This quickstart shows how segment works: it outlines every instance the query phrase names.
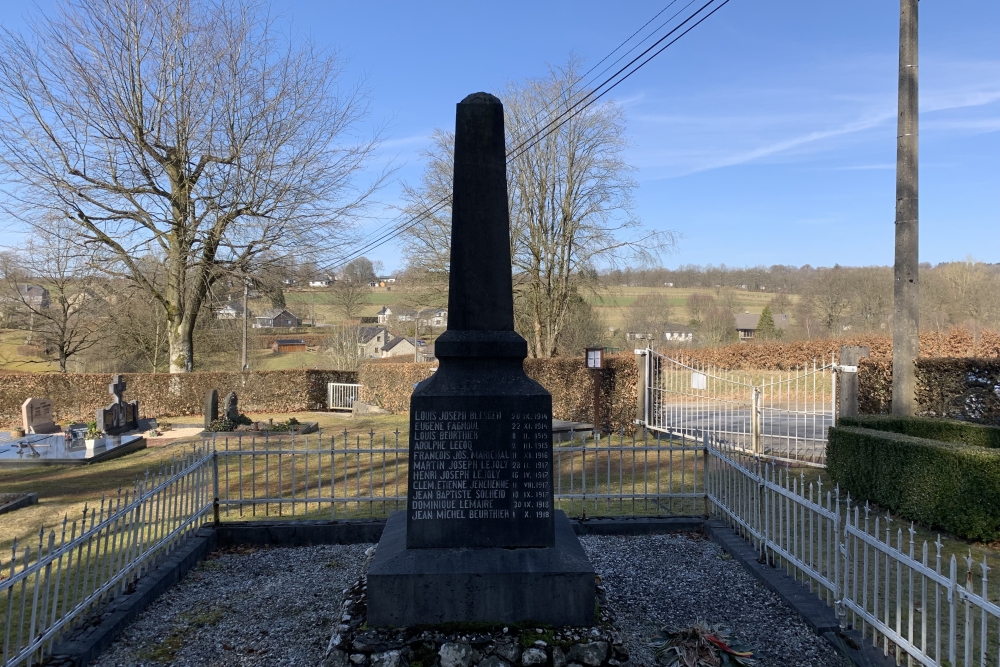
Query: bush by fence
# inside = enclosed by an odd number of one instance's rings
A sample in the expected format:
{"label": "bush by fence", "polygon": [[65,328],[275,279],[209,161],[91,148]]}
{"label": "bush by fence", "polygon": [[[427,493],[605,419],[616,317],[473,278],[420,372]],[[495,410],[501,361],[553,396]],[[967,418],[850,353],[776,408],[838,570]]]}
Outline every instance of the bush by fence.
{"label": "bush by fence", "polygon": [[873,430],[893,432],[920,438],[991,448],[1000,448],[1000,428],[967,422],[945,419],[914,417],[896,417],[885,415],[867,415],[854,418],[842,417],[837,425],[864,428]]}
{"label": "bush by fence", "polygon": [[827,468],[833,479],[857,501],[869,500],[920,524],[953,533],[965,539],[989,541],[1000,538],[1000,450],[913,437],[897,433],[852,427],[830,428],[827,455]]}
{"label": "bush by fence", "polygon": [[[139,400],[140,414],[146,417],[202,414],[206,390],[217,388],[222,396],[233,390],[239,395],[241,410],[256,412],[287,412],[312,410],[325,405],[327,382],[357,382],[356,372],[308,370],[297,370],[234,372],[199,372],[179,374],[122,374],[127,384],[125,400]],[[107,390],[113,375],[101,374],[14,373],[0,375],[0,424],[7,426],[19,425],[21,421],[21,405],[28,397],[47,397],[53,401],[54,418],[58,421],[68,420],[81,421],[92,420],[98,408],[107,406],[112,399]]]}
{"label": "bush by fence", "polygon": [[[527,375],[544,386],[553,396],[553,417],[558,419],[593,422],[593,380],[582,358],[557,357],[549,359],[526,359],[524,366]],[[403,411],[408,409],[410,397],[414,384],[430,376],[436,365],[429,363],[396,363],[392,364],[365,364],[359,373],[359,381],[362,385],[362,400],[373,403],[391,411]],[[607,357],[601,374],[602,410],[602,424],[606,430],[633,432],[637,391],[637,369],[634,356],[624,354]]]}
{"label": "bush by fence", "polygon": [[[683,356],[722,368],[736,370],[792,370],[808,367],[814,360],[827,359],[844,345],[856,345],[870,347],[872,359],[891,359],[892,343],[890,335],[865,334],[840,338],[740,343],[720,347],[702,348],[681,347]],[[945,331],[930,331],[920,333],[920,358],[1000,357],[1000,332],[988,331],[973,332],[965,328],[955,328]],[[669,355],[673,348],[660,351]]]}
{"label": "bush by fence", "polygon": [[[916,398],[918,415],[942,417],[982,423],[1000,425],[1000,358],[921,358],[916,361]],[[890,359],[866,359],[859,366],[859,411],[864,414],[886,414],[891,412],[891,394],[892,372]]]}

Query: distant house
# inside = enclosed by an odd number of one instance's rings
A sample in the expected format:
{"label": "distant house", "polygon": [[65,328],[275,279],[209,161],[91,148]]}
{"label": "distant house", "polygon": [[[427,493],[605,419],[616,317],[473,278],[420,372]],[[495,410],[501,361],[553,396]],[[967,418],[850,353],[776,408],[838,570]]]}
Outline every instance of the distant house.
{"label": "distant house", "polygon": [[[739,339],[741,342],[753,339],[756,335],[760,318],[760,314],[744,313],[740,313],[735,316],[736,328],[739,334]],[[786,331],[790,325],[790,319],[788,315],[784,313],[775,313],[773,317],[776,329]]]}
{"label": "distant house", "polygon": [[296,283],[295,279],[291,278],[286,278],[282,280],[283,285],[288,286],[292,286],[296,284]]}
{"label": "distant house", "polygon": [[630,341],[649,340],[654,339],[653,334],[644,332],[636,332],[626,332],[626,340]]}
{"label": "distant house", "polygon": [[384,306],[377,314],[378,320],[380,324],[385,324],[390,323],[394,318],[396,322],[410,322],[415,320],[418,315],[417,311],[412,309],[394,309],[388,306]]}
{"label": "distant house", "polygon": [[694,333],[694,329],[688,326],[680,324],[667,324],[663,333],[663,340],[671,342],[677,342],[688,343],[693,342]]}
{"label": "distant house", "polygon": [[443,328],[447,326],[447,322],[448,312],[446,308],[429,308],[421,311],[419,315],[421,324],[435,328]]}
{"label": "distant house", "polygon": [[44,309],[49,307],[50,303],[50,296],[48,290],[40,286],[27,284],[18,285],[18,292],[20,297],[27,306]]}
{"label": "distant house", "polygon": [[219,307],[214,310],[215,318],[221,320],[232,320],[243,315],[243,308],[241,304],[234,302]]}
{"label": "distant house", "polygon": [[304,339],[276,339],[272,344],[271,348],[273,352],[277,353],[300,352],[306,352],[306,343]]}
{"label": "distant house", "polygon": [[334,282],[334,280],[329,278],[324,279],[312,280],[308,283],[309,287],[330,287]]}
{"label": "distant house", "polygon": [[422,360],[424,348],[426,347],[426,343],[420,340],[414,341],[414,338],[405,338],[402,337],[394,339],[383,348],[381,356],[384,358],[393,357],[400,357],[417,358],[417,360]]}
{"label": "distant house", "polygon": [[377,358],[382,356],[382,351],[386,344],[390,342],[392,337],[385,327],[360,327],[358,331],[358,345],[361,356],[368,358]]}
{"label": "distant house", "polygon": [[301,321],[299,318],[286,309],[274,309],[254,317],[254,328],[288,328],[300,326]]}

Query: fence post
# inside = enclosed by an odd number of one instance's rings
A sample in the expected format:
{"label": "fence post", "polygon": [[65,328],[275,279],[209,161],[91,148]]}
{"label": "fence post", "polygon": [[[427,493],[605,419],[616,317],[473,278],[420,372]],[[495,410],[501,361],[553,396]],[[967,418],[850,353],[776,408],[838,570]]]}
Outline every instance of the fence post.
{"label": "fence post", "polygon": [[220,508],[218,462],[218,455],[213,442],[212,463],[213,491],[214,500],[213,503],[213,516],[214,524],[217,528],[220,523]]}
{"label": "fence post", "polygon": [[705,517],[711,518],[711,502],[708,489],[709,479],[709,466],[710,462],[709,453],[709,436],[706,430],[703,434],[703,447],[702,451],[703,463],[703,489],[705,496]]}
{"label": "fence post", "polygon": [[858,417],[858,364],[861,358],[869,357],[870,348],[866,346],[841,346],[839,357],[839,363],[836,367],[839,382],[838,393],[839,402],[837,421],[841,417]]}
{"label": "fence post", "polygon": [[636,412],[635,424],[645,426],[647,421],[646,408],[647,380],[648,367],[647,352],[646,350],[635,349],[635,358],[637,369],[637,389]]}
{"label": "fence post", "polygon": [[761,428],[761,402],[762,392],[760,387],[754,386],[752,390],[751,423],[751,449],[755,456],[762,456]]}

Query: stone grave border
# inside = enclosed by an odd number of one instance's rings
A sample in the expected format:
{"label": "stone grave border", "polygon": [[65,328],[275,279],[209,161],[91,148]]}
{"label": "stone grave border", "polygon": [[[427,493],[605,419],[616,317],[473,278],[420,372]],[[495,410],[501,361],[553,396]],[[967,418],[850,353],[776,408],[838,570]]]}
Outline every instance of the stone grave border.
{"label": "stone grave border", "polygon": [[[159,565],[139,580],[134,591],[114,598],[100,613],[101,623],[75,630],[55,645],[48,664],[64,667],[86,665],[98,657],[126,628],[131,621],[217,548],[240,546],[296,547],[323,544],[378,543],[386,520],[303,521],[277,522],[226,522],[201,528]],[[833,610],[821,603],[814,593],[781,570],[759,563],[757,552],[724,522],[695,517],[624,517],[570,520],[576,535],[614,535],[629,536],[700,532],[716,543],[755,578],[774,593],[855,667],[895,667],[895,660],[884,656],[855,630],[842,631]]]}
{"label": "stone grave border", "polygon": [[26,457],[22,459],[0,459],[0,469],[7,468],[13,468],[47,466],[73,466],[88,465],[108,461],[147,448],[146,437],[139,435],[135,441],[122,445],[111,450],[107,450],[89,459],[62,459],[58,460]]}
{"label": "stone grave border", "polygon": [[38,495],[34,492],[2,494],[10,496],[18,496],[11,500],[0,504],[0,515],[33,505],[38,504]]}

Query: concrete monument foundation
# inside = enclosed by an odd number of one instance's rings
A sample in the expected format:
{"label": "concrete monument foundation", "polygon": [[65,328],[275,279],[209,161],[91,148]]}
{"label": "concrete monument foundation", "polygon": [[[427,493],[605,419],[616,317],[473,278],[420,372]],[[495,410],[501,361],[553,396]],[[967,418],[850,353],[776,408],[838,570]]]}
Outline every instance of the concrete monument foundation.
{"label": "concrete monument foundation", "polygon": [[403,512],[394,513],[389,519],[368,572],[368,625],[373,626],[406,626],[461,622],[521,623],[529,621],[557,626],[584,626],[593,624],[595,607],[595,572],[564,513],[555,512],[555,546],[542,548],[458,548],[406,549],[406,518]]}

